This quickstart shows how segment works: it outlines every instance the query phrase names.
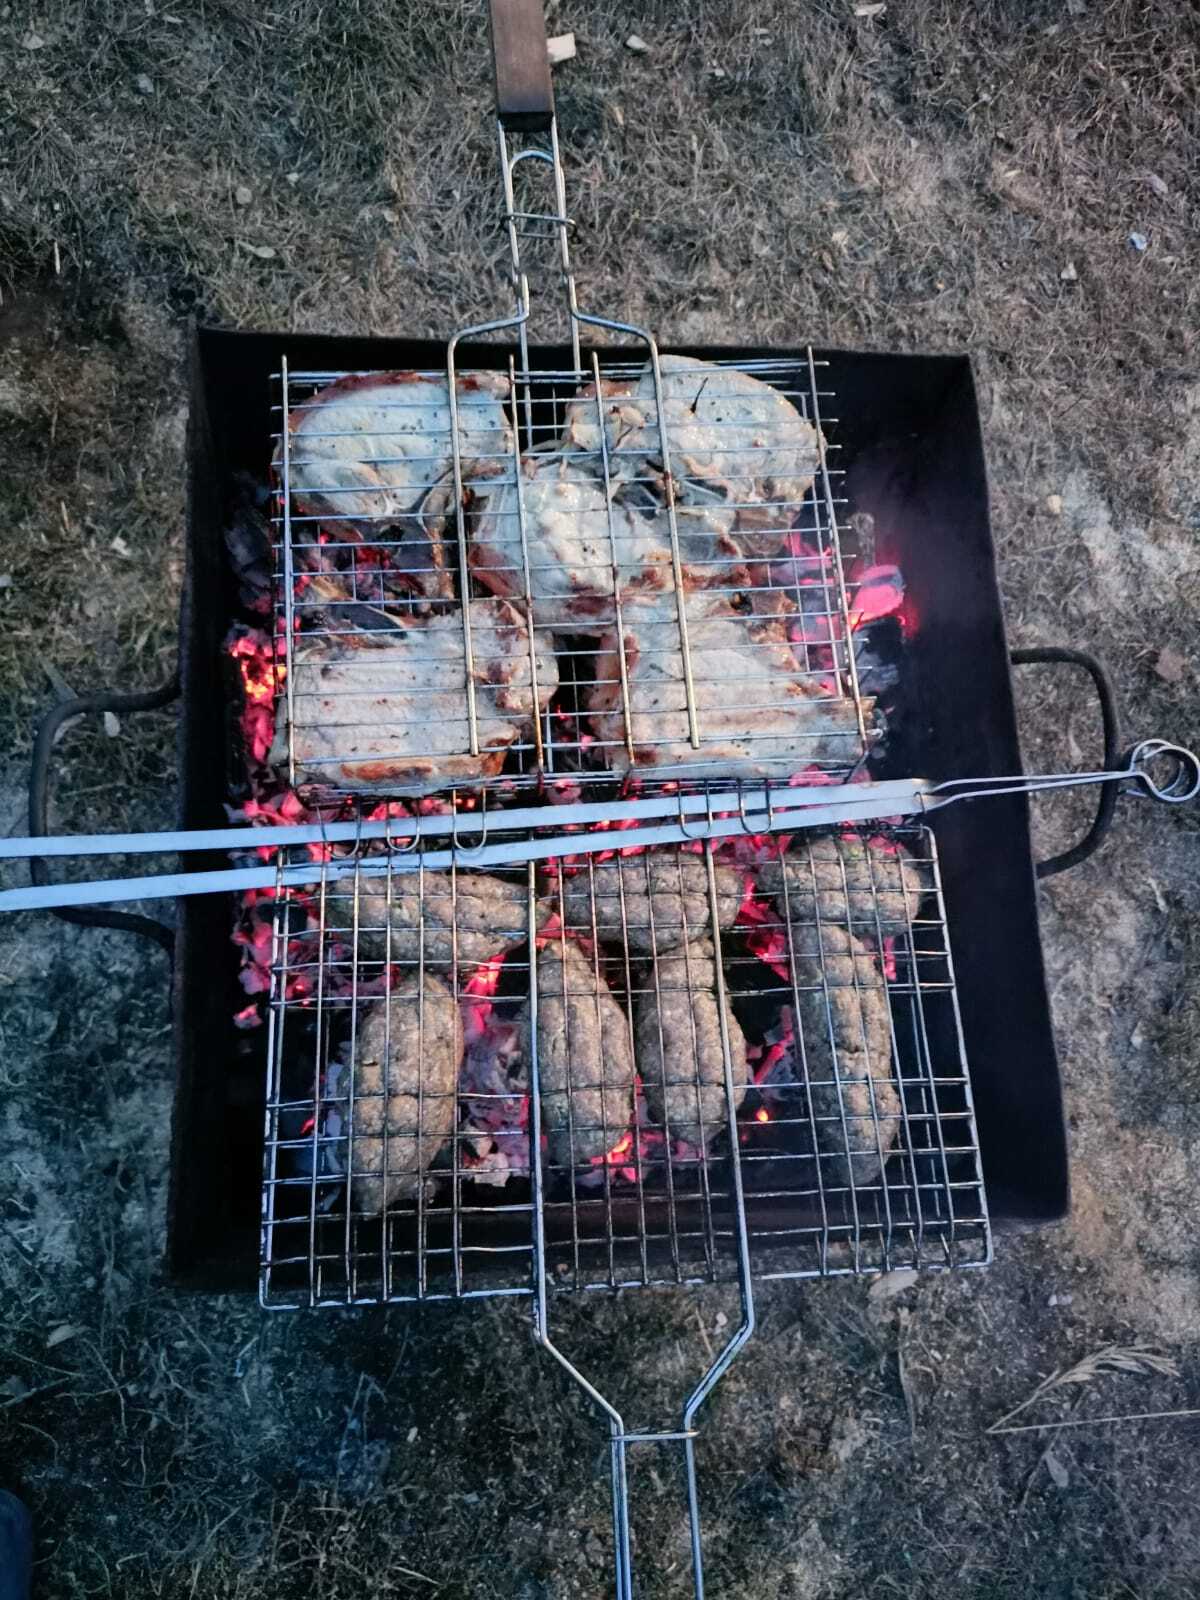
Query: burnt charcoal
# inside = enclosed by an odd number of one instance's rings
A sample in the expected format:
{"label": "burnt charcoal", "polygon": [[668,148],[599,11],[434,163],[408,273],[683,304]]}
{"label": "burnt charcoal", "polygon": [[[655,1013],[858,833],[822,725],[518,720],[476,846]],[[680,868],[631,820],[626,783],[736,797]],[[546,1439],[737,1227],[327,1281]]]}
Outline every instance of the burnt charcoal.
{"label": "burnt charcoal", "polygon": [[270,607],[272,572],[272,551],[270,529],[266,516],[252,504],[243,502],[237,506],[225,531],[225,543],[231,566],[238,583],[238,602],[247,609],[261,613]]}
{"label": "burnt charcoal", "polygon": [[855,662],[861,694],[880,698],[896,688],[901,681],[902,669],[903,637],[897,620],[892,616],[861,627],[854,635]]}

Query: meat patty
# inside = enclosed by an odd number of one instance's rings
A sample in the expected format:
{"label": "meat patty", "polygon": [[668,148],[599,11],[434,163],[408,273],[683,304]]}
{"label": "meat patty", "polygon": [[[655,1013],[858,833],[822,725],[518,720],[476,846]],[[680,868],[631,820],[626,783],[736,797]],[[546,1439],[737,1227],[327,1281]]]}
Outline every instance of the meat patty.
{"label": "meat patty", "polygon": [[[687,941],[698,939],[711,929],[708,871],[704,857],[685,851],[646,851],[636,856],[620,857],[589,868],[587,863],[562,879],[561,912],[569,932],[587,938],[627,945],[629,951],[647,955],[674,950]],[[744,897],[742,875],[728,865],[714,863],[719,925],[728,927],[736,919]]]}
{"label": "meat patty", "polygon": [[[503,953],[529,937],[527,889],[523,886],[481,871],[440,872],[426,871],[420,873],[392,872],[390,892],[386,876],[361,875],[358,890],[358,946],[361,958],[414,964],[423,958],[425,964],[444,965],[475,966]],[[353,890],[326,912],[347,935],[353,931]],[[538,902],[534,930],[543,925],[548,911],[544,902]]]}
{"label": "meat patty", "polygon": [[[687,598],[688,641],[700,747],[690,745],[684,658],[674,596],[629,600],[622,608],[624,663],[629,695],[628,728],[625,712],[618,630],[608,628],[599,640],[591,684],[582,695],[605,762],[618,772],[640,767],[685,771],[690,777],[729,775],[770,776],[814,763],[850,767],[862,750],[853,701],[833,691],[832,679],[806,672],[777,627],[736,613],[714,596],[694,595]],[[632,758],[626,742],[627,732],[633,745]]]}
{"label": "meat patty", "polygon": [[876,1182],[899,1131],[902,1114],[900,1094],[893,1075],[891,1015],[886,985],[875,959],[862,941],[845,928],[831,924],[812,929],[797,956],[798,1026],[802,1050],[797,1047],[814,1119],[823,1187],[860,1187]]}
{"label": "meat patty", "polygon": [[[530,631],[521,613],[509,603],[493,599],[469,603],[479,754],[470,754],[465,642],[461,609],[369,635],[299,636],[293,651],[291,692],[295,718],[291,736],[297,782],[365,792],[420,792],[454,782],[469,783],[499,773],[510,747],[530,737],[533,719],[545,709],[558,684],[557,662],[547,636],[534,629],[537,699],[531,672]],[[285,766],[288,758],[288,695],[280,693],[271,763]]]}
{"label": "meat patty", "polygon": [[[517,484],[510,478],[473,496],[470,561],[473,574],[496,594],[521,598],[526,592],[525,556],[534,618],[539,625],[570,631],[577,622],[611,618],[614,576],[621,591],[670,587],[672,580],[670,537],[653,521],[609,497],[592,458],[529,455],[522,461],[519,508]],[[524,507],[525,547],[521,537],[520,507]]]}
{"label": "meat patty", "polygon": [[366,1005],[360,1014],[353,1056],[353,1102],[347,1109],[353,1201],[357,1209],[374,1215],[395,1201],[415,1197],[429,1168],[455,1127],[457,1078],[464,1045],[460,1010],[447,987],[429,974],[421,981],[414,974],[397,985],[386,999]]}
{"label": "meat patty", "polygon": [[759,891],[774,897],[781,916],[794,925],[831,922],[847,926],[860,936],[904,934],[917,914],[921,900],[934,889],[930,864],[916,860],[900,842],[856,833],[852,835],[797,838],[783,856],[762,866],[758,876]]}
{"label": "meat patty", "polygon": [[[627,1018],[590,958],[573,942],[547,944],[537,955],[537,1043],[543,1130],[547,1136],[550,1163],[556,1167],[577,1167],[606,1156],[629,1126],[633,1108],[635,1076]],[[520,1036],[529,1040],[531,1012],[528,1004],[520,1014]]]}
{"label": "meat patty", "polygon": [[[327,386],[289,412],[289,483],[298,513],[320,519],[324,528],[345,535],[375,537],[370,525],[401,518],[415,509],[432,486],[447,479],[453,465],[448,380],[407,371],[351,375]],[[477,373],[457,377],[460,461],[472,461],[474,474],[488,476],[505,471],[511,459],[512,433],[505,405],[510,385],[503,374]],[[280,470],[282,445],[278,446],[274,465]]]}
{"label": "meat patty", "polygon": [[[680,506],[705,506],[746,555],[766,556],[779,551],[820,466],[822,442],[818,431],[779,389],[745,372],[688,357],[660,356],[663,408],[676,501]],[[566,408],[563,447],[599,451],[602,414],[612,476],[662,492],[662,445],[652,367],[648,364],[637,377],[624,382],[603,381],[600,407],[592,385]]]}
{"label": "meat patty", "polygon": [[[634,1011],[637,1062],[651,1121],[665,1126],[669,1140],[683,1140],[701,1152],[728,1124],[728,1103],[715,956],[711,941],[701,940],[684,946],[678,953],[656,958],[646,990],[637,996]],[[745,1037],[727,1002],[725,1012],[736,1111],[743,1101],[749,1078]]]}

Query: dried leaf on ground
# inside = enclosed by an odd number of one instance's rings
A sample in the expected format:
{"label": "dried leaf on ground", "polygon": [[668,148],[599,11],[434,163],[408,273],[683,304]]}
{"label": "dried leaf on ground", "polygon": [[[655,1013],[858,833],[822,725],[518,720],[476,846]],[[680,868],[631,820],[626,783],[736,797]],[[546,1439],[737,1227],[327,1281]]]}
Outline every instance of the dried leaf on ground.
{"label": "dried leaf on ground", "polygon": [[873,1302],[885,1302],[913,1286],[918,1280],[918,1273],[912,1269],[899,1269],[894,1271],[883,1273],[872,1283],[868,1291],[868,1299]]}
{"label": "dried leaf on ground", "polygon": [[1179,683],[1187,675],[1189,664],[1186,658],[1178,651],[1170,647],[1163,647],[1155,658],[1154,669],[1159,678],[1168,683],[1173,684]]}
{"label": "dried leaf on ground", "polygon": [[76,1324],[66,1323],[56,1327],[51,1331],[46,1340],[46,1349],[52,1349],[76,1337],[87,1330],[84,1327]]}

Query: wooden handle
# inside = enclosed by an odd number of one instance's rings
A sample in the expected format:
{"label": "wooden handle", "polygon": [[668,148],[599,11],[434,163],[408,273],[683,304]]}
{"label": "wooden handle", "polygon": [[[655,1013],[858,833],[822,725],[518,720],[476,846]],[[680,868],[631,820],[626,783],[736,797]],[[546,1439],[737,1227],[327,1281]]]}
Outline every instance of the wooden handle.
{"label": "wooden handle", "polygon": [[541,131],[549,128],[553,115],[553,96],[542,0],[490,0],[497,114],[505,129],[515,131]]}

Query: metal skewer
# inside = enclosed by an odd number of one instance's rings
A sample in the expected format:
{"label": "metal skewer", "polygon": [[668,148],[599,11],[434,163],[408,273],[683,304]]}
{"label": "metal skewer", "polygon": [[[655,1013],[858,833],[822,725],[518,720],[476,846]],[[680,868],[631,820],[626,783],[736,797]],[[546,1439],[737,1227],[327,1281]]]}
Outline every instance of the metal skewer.
{"label": "metal skewer", "polygon": [[[964,800],[1114,783],[1135,785],[1133,792],[1174,805],[1200,796],[1200,758],[1186,748],[1153,738],[1133,748],[1126,766],[1117,770],[948,780],[933,784],[921,779],[776,790],[766,787],[687,795],[677,794],[630,801],[403,818],[263,828],[235,828],[187,832],[14,838],[0,841],[0,858],[16,859],[223,850],[234,852],[308,844],[349,845],[378,842],[387,848],[376,870],[399,871],[453,867],[468,857],[472,867],[509,867],[570,854],[583,855],[613,849],[616,829],[621,848],[663,846],[747,834],[854,825],[888,818],[929,814]],[[270,887],[276,883],[275,867],[220,870],[28,887],[0,892],[0,911],[38,910]],[[284,884],[295,888],[320,881],[325,867],[316,862],[286,866]],[[489,829],[506,831],[551,828],[549,835],[488,842]],[[451,836],[449,849],[417,852],[421,839]],[[606,823],[601,830],[569,835],[561,830],[571,826],[594,827]],[[669,817],[675,821],[625,829],[624,824]],[[479,842],[466,848],[460,841],[467,834],[479,834]],[[1155,765],[1169,762],[1168,771],[1155,778]],[[341,870],[354,871],[353,854]]]}

